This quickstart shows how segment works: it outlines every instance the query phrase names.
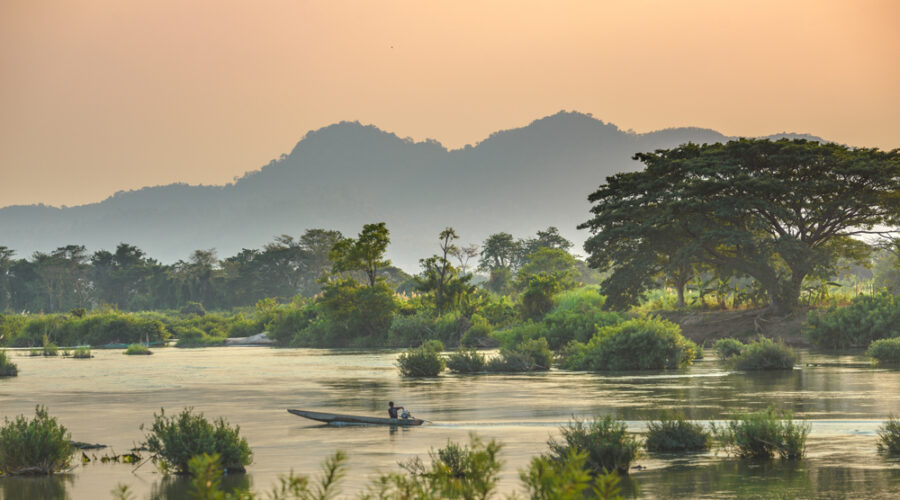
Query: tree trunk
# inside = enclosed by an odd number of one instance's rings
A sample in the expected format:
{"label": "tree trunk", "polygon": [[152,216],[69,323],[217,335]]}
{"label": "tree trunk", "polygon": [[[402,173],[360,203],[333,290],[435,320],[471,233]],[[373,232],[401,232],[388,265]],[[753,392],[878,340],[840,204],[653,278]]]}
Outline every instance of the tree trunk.
{"label": "tree trunk", "polygon": [[674,284],[677,294],[677,298],[676,307],[681,308],[685,307],[685,289],[686,283],[681,281],[676,281]]}

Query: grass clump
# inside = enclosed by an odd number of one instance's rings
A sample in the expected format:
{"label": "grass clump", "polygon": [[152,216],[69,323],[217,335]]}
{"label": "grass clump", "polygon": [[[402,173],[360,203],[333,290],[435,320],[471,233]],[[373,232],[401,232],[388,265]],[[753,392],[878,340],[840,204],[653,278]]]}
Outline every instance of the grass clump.
{"label": "grass clump", "polygon": [[740,354],[731,358],[734,368],[741,370],[792,370],[799,358],[796,351],[782,342],[776,342],[767,338],[762,338],[745,346]]}
{"label": "grass clump", "polygon": [[460,349],[448,357],[446,365],[451,372],[464,374],[481,372],[485,370],[486,362],[484,355],[480,354],[476,349]]}
{"label": "grass clump", "polygon": [[774,408],[770,408],[765,411],[738,415],[720,428],[714,427],[714,432],[717,438],[728,452],[743,458],[772,458],[776,453],[783,459],[801,459],[805,452],[805,444],[811,425],[807,423],[793,423],[791,412],[786,412],[776,415]]}
{"label": "grass clump", "polygon": [[90,347],[77,347],[72,354],[73,359],[88,359],[93,357]]}
{"label": "grass clump", "polygon": [[648,451],[661,452],[704,451],[710,448],[712,437],[710,431],[701,424],[687,421],[682,415],[670,416],[666,415],[659,419],[648,422],[647,427],[648,431],[645,441],[645,446]]}
{"label": "grass clump", "polygon": [[546,371],[550,369],[553,359],[553,355],[549,348],[547,340],[543,338],[527,340],[519,344],[514,348],[501,348],[499,356],[493,358],[488,361],[485,367],[487,371],[496,372],[521,372]]}
{"label": "grass clump", "polygon": [[892,456],[896,456],[900,455],[900,421],[894,415],[890,415],[888,421],[881,426],[878,431],[878,442],[877,444],[878,450]]}
{"label": "grass clump", "polygon": [[575,418],[565,426],[560,428],[562,440],[551,439],[548,443],[550,450],[550,456],[557,461],[564,461],[572,451],[582,451],[587,453],[587,467],[594,474],[604,474],[610,472],[616,472],[620,474],[627,474],[631,463],[638,455],[640,446],[637,439],[627,433],[625,423],[610,416],[586,421]]}
{"label": "grass clump", "polygon": [[595,371],[614,370],[648,370],[685,367],[692,365],[698,346],[684,337],[678,325],[668,321],[655,318],[636,318],[616,325],[599,328],[595,336],[586,344],[575,341],[570,342],[561,352],[560,363],[565,369]]}
{"label": "grass clump", "polygon": [[866,352],[867,355],[875,359],[877,365],[894,366],[900,365],[900,337],[895,338],[877,340],[871,343]]}
{"label": "grass clump", "polygon": [[7,475],[21,475],[26,474],[47,475],[62,471],[68,468],[73,450],[70,435],[66,428],[58,423],[55,417],[50,417],[44,407],[38,405],[35,409],[35,418],[31,420],[22,415],[17,416],[14,420],[4,419],[4,423],[0,430],[0,473]]}
{"label": "grass clump", "polygon": [[411,349],[399,356],[397,360],[401,375],[405,377],[436,377],[446,368],[446,362],[440,353],[444,350],[444,346],[440,341],[434,340],[428,340],[420,347]]}
{"label": "grass clump", "polygon": [[239,435],[239,426],[232,427],[223,418],[210,422],[201,414],[194,414],[191,408],[186,408],[177,416],[167,417],[162,408],[159,414],[154,414],[154,421],[143,445],[151,452],[158,455],[165,468],[172,469],[179,474],[190,473],[189,461],[193,456],[204,454],[218,454],[223,468],[229,472],[245,472],[245,466],[252,462],[252,453],[247,441]]}
{"label": "grass clump", "polygon": [[142,344],[130,344],[126,349],[123,354],[130,355],[151,355],[152,351],[146,346]]}
{"label": "grass clump", "polygon": [[744,347],[744,343],[736,339],[730,338],[724,338],[716,341],[712,346],[720,359],[725,360],[740,355]]}
{"label": "grass clump", "polygon": [[5,350],[0,350],[0,377],[17,376],[18,372],[17,369],[17,365],[10,360],[8,355]]}

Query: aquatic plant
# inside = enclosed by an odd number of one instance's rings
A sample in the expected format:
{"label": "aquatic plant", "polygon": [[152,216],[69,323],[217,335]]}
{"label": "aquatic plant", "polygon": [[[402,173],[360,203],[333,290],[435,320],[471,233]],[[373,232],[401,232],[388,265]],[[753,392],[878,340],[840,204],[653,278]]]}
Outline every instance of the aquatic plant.
{"label": "aquatic plant", "polygon": [[900,337],[873,341],[867,349],[866,354],[874,359],[879,366],[896,366],[900,365]]}
{"label": "aquatic plant", "polygon": [[782,459],[800,459],[805,453],[805,444],[810,428],[810,423],[794,423],[791,412],[776,413],[773,407],[764,411],[753,413],[736,415],[721,427],[712,426],[715,437],[728,452],[743,458],[771,458],[777,453]]}
{"label": "aquatic plant", "polygon": [[615,471],[621,474],[628,474],[631,462],[638,456],[640,445],[636,438],[627,433],[625,422],[607,416],[590,420],[582,420],[574,417],[567,425],[560,428],[562,439],[558,440],[552,438],[547,442],[550,449],[550,455],[554,460],[563,461],[573,449],[587,453],[587,466],[593,474],[602,474]]}
{"label": "aquatic plant", "polygon": [[149,355],[153,352],[146,346],[142,344],[130,344],[126,349],[123,354],[130,355]]}
{"label": "aquatic plant", "polygon": [[658,420],[652,420],[647,423],[647,433],[645,441],[645,448],[649,451],[660,452],[703,451],[709,449],[712,439],[711,432],[701,424],[686,421],[683,415],[664,415]]}
{"label": "aquatic plant", "polygon": [[150,452],[158,455],[165,467],[172,469],[179,474],[189,473],[189,460],[196,455],[205,454],[219,454],[223,468],[230,472],[245,472],[245,466],[252,462],[252,452],[245,438],[240,437],[240,428],[236,425],[232,427],[222,417],[212,422],[208,421],[202,413],[194,414],[192,408],[185,408],[178,416],[167,417],[163,408],[159,414],[154,413],[154,420],[143,444]]}
{"label": "aquatic plant", "polygon": [[860,295],[852,299],[849,305],[841,307],[831,307],[821,312],[811,311],[808,316],[804,333],[815,346],[822,348],[836,349],[867,346],[875,340],[889,338],[896,334],[896,325],[900,324],[900,303],[895,296],[885,291],[874,295]]}
{"label": "aquatic plant", "polygon": [[532,459],[527,469],[520,471],[520,478],[525,487],[527,498],[539,500],[583,500],[587,498],[607,500],[621,499],[618,473],[614,471],[592,477],[587,467],[588,453],[571,448],[564,457],[558,460],[543,454]]}
{"label": "aquatic plant", "polygon": [[31,474],[46,475],[65,470],[69,465],[72,452],[71,437],[67,429],[58,423],[56,417],[50,417],[45,407],[36,406],[34,419],[29,420],[22,414],[11,420],[5,418],[0,430],[0,474],[13,475]]}
{"label": "aquatic plant", "polygon": [[713,345],[713,348],[721,360],[725,360],[741,354],[745,344],[737,339],[729,338],[718,339]]}
{"label": "aquatic plant", "polygon": [[76,359],[85,359],[93,357],[91,351],[90,347],[78,347],[73,351],[72,357]]}
{"label": "aquatic plant", "polygon": [[745,345],[740,354],[729,359],[733,367],[739,370],[792,370],[799,358],[795,350],[780,341],[776,342],[767,338],[761,338],[756,341]]}
{"label": "aquatic plant", "polygon": [[877,446],[878,450],[892,456],[900,455],[900,421],[894,415],[890,415],[888,421],[883,424],[877,431],[878,439]]}
{"label": "aquatic plant", "polygon": [[477,373],[485,370],[486,361],[484,356],[475,349],[461,349],[449,356],[446,363],[449,370],[454,373]]}
{"label": "aquatic plant", "polygon": [[514,348],[501,348],[499,355],[489,360],[484,368],[488,371],[495,372],[519,372],[546,371],[550,369],[554,355],[549,349],[547,340],[543,338],[538,338],[524,341]]}
{"label": "aquatic plant", "polygon": [[428,340],[420,347],[411,349],[404,353],[400,354],[397,359],[397,364],[400,370],[401,375],[407,377],[436,377],[445,369],[446,362],[440,353],[443,351],[444,347],[440,341],[434,340]]}
{"label": "aquatic plant", "polygon": [[17,376],[18,372],[17,369],[17,365],[10,360],[6,350],[0,350],[0,377]]}
{"label": "aquatic plant", "polygon": [[678,368],[692,365],[698,346],[683,336],[678,325],[668,321],[655,318],[636,318],[612,326],[602,327],[586,345],[573,340],[561,351],[559,358],[560,364],[564,369],[597,371],[610,370],[640,370]]}

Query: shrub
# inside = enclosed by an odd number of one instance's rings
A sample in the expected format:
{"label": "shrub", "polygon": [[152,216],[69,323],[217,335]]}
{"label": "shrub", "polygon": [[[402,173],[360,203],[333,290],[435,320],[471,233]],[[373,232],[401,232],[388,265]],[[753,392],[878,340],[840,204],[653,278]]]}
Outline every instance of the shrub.
{"label": "shrub", "polygon": [[151,355],[152,351],[146,346],[142,344],[130,344],[126,349],[123,354],[130,355]]}
{"label": "shrub", "polygon": [[87,359],[93,357],[91,351],[89,347],[77,347],[72,355],[73,358],[78,359]]}
{"label": "shrub", "polygon": [[715,435],[728,452],[744,458],[772,458],[777,452],[782,459],[801,459],[805,452],[805,444],[811,425],[807,423],[793,423],[791,412],[785,412],[777,416],[773,407],[765,411],[755,413],[738,415],[734,417],[720,428],[713,426]]}
{"label": "shrub", "polygon": [[641,370],[685,367],[693,363],[697,346],[682,336],[678,325],[665,320],[653,318],[639,318],[626,321],[616,325],[600,328],[595,336],[585,345],[573,341],[565,347],[560,357],[561,364],[565,369],[594,371],[611,370]]}
{"label": "shrub", "polygon": [[72,452],[71,437],[66,428],[58,423],[55,417],[50,417],[44,407],[36,406],[34,420],[28,420],[22,415],[17,416],[14,420],[4,419],[4,424],[0,429],[0,473],[8,475],[29,474],[52,474],[68,468]]}
{"label": "shrub", "polygon": [[791,370],[798,361],[798,355],[793,349],[781,342],[775,342],[767,338],[762,338],[745,346],[740,354],[731,358],[734,367],[739,370]]}
{"label": "shrub", "polygon": [[474,349],[467,350],[462,349],[450,355],[446,363],[449,370],[454,373],[474,373],[484,371],[486,363],[484,356]]}
{"label": "shrub", "polygon": [[444,347],[440,341],[434,340],[429,340],[419,347],[411,349],[399,356],[397,360],[401,375],[407,377],[436,377],[443,371],[446,365],[444,358],[440,354]]}
{"label": "shrub", "polygon": [[648,431],[645,442],[645,446],[648,451],[661,452],[701,451],[709,449],[711,441],[711,433],[701,424],[686,421],[682,415],[675,416],[665,416],[658,420],[648,422],[647,427]]}
{"label": "shrub", "polygon": [[57,345],[51,342],[46,342],[42,349],[42,355],[49,357],[54,357],[59,355],[59,349]]}
{"label": "shrub", "polygon": [[9,376],[17,376],[17,365],[10,360],[6,351],[4,350],[0,350],[0,377]]}
{"label": "shrub", "polygon": [[198,302],[188,302],[180,310],[181,314],[188,315],[192,315],[203,316],[207,313],[202,303]]}
{"label": "shrub", "polygon": [[227,337],[219,331],[217,335],[212,335],[200,328],[196,327],[188,327],[180,326],[172,329],[178,340],[175,346],[183,348],[200,347],[204,347],[224,344]]}
{"label": "shrub", "polygon": [[418,311],[417,313],[408,316],[402,315],[395,315],[392,320],[388,335],[388,344],[397,347],[406,347],[421,344],[427,339],[433,336],[434,320],[426,311]]}
{"label": "shrub", "polygon": [[177,416],[167,417],[162,408],[159,414],[154,414],[154,421],[143,445],[152,453],[158,454],[165,467],[174,469],[177,474],[189,473],[189,460],[194,456],[202,454],[218,454],[224,469],[230,472],[245,472],[245,466],[252,462],[252,453],[246,439],[239,436],[240,426],[231,427],[222,417],[211,423],[201,414],[193,414],[191,408],[186,408]]}
{"label": "shrub", "polygon": [[541,322],[536,323],[531,321],[527,321],[504,330],[494,331],[489,336],[499,344],[501,348],[513,349],[523,342],[540,338],[545,338],[547,333],[546,326]]}
{"label": "shrub", "polygon": [[895,366],[900,365],[900,337],[896,338],[875,340],[867,349],[866,354],[875,359],[878,365],[888,365]]}
{"label": "shrub", "polygon": [[586,287],[558,294],[554,298],[555,306],[544,318],[543,322],[545,331],[543,335],[547,338],[551,349],[558,350],[572,340],[576,340],[580,342],[588,342],[596,332],[599,327],[611,326],[624,321],[619,313],[602,310],[605,299],[597,289]]}
{"label": "shrub", "polygon": [[490,323],[482,316],[478,314],[473,314],[470,319],[470,325],[463,335],[460,339],[459,344],[463,346],[473,347],[494,345],[494,341],[489,337],[493,329]]}
{"label": "shrub", "polygon": [[897,335],[897,326],[900,322],[900,303],[895,296],[886,291],[875,295],[861,295],[852,299],[850,304],[844,307],[831,307],[822,312],[811,311],[808,316],[805,333],[812,343],[819,347],[833,349],[868,346],[872,341]]}
{"label": "shrub", "polygon": [[499,356],[490,359],[486,365],[486,370],[494,372],[524,372],[549,370],[552,363],[553,356],[548,346],[547,340],[542,338],[523,341],[513,349],[501,348]]}
{"label": "shrub", "polygon": [[731,338],[724,338],[716,341],[713,346],[719,358],[723,360],[731,358],[740,354],[744,348],[744,344],[739,340]]}
{"label": "shrub", "polygon": [[542,500],[582,500],[589,498],[600,500],[621,500],[618,474],[614,472],[599,474],[592,478],[591,473],[587,466],[587,453],[570,448],[566,456],[557,460],[543,454],[533,458],[527,469],[520,471],[520,478],[525,486],[527,498]]}
{"label": "shrub", "polygon": [[621,474],[627,474],[631,463],[637,456],[639,451],[639,443],[635,438],[627,433],[625,423],[610,416],[586,421],[575,418],[565,426],[560,428],[562,435],[562,442],[552,438],[548,442],[552,458],[557,461],[564,461],[573,450],[587,452],[587,467],[595,474],[601,474],[615,471]]}
{"label": "shrub", "polygon": [[878,441],[877,446],[878,450],[893,456],[900,455],[900,420],[897,420],[894,415],[890,415],[888,421],[881,426],[878,431]]}

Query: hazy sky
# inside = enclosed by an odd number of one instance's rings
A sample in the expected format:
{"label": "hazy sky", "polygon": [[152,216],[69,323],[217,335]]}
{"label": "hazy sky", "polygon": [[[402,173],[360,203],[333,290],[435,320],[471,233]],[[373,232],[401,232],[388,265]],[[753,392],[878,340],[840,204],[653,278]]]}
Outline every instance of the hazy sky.
{"label": "hazy sky", "polygon": [[782,131],[807,132],[850,145],[900,148],[900,1],[725,1],[524,1],[369,1],[3,0],[0,4],[0,206],[25,203],[76,204],[97,201],[118,190],[175,182],[221,184],[288,151],[307,131],[341,120],[358,120],[415,139],[435,138],[452,148],[479,141],[493,130],[516,127],[561,109],[577,110],[637,132],[687,125],[712,128],[731,135],[763,135]]}

